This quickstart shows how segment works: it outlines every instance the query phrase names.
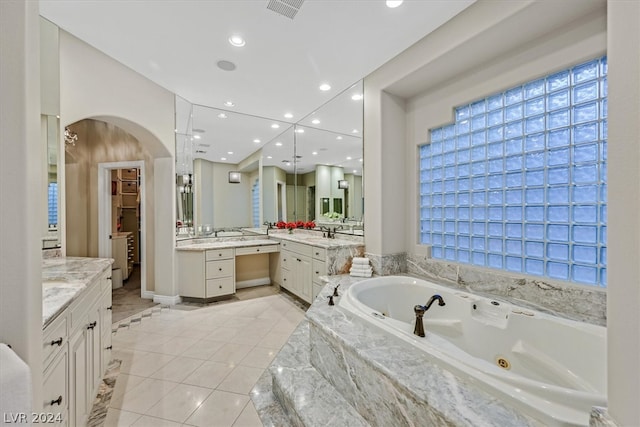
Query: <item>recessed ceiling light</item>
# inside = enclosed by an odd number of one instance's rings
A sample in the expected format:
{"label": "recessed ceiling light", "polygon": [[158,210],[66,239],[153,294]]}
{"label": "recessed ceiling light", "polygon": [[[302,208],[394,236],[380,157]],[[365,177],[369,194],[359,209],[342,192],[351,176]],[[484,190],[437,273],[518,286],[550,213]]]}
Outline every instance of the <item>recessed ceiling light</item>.
{"label": "recessed ceiling light", "polygon": [[322,91],[329,91],[331,88],[330,84],[324,83],[320,85],[319,88]]}
{"label": "recessed ceiling light", "polygon": [[344,138],[341,136],[337,136],[336,138],[337,140],[341,140]]}
{"label": "recessed ceiling light", "polygon": [[286,163],[287,166],[291,166],[291,163],[289,162]]}
{"label": "recessed ceiling light", "polygon": [[285,113],[284,116],[285,118],[289,119],[293,118],[293,114],[291,113]]}
{"label": "recessed ceiling light", "polygon": [[363,95],[361,94],[354,94],[351,98],[352,100],[357,101],[358,101],[363,99]]}
{"label": "recessed ceiling light", "polygon": [[387,0],[386,3],[387,7],[391,8],[395,8],[399,6],[403,3],[403,0]]}
{"label": "recessed ceiling light", "polygon": [[[174,132],[176,133],[179,131],[176,129],[174,129]],[[57,116],[58,118],[60,117],[58,116]]]}
{"label": "recessed ceiling light", "polygon": [[363,162],[363,159],[361,158],[360,157],[359,162]]}
{"label": "recessed ceiling light", "polygon": [[236,65],[232,62],[227,60],[221,60],[217,62],[218,69],[219,68],[225,71],[232,71],[236,69]]}
{"label": "recessed ceiling light", "polygon": [[231,155],[234,153],[232,151],[228,151],[228,154]]}
{"label": "recessed ceiling light", "polygon": [[245,46],[246,42],[242,36],[235,34],[237,35],[233,35],[228,39],[230,44],[237,47],[241,47]]}
{"label": "recessed ceiling light", "polygon": [[349,156],[345,158],[348,160],[351,160],[353,158]]}
{"label": "recessed ceiling light", "polygon": [[259,143],[262,141],[259,139],[254,139],[253,142],[255,143]]}
{"label": "recessed ceiling light", "polygon": [[193,138],[195,139],[199,139],[202,137],[199,135],[194,135]]}
{"label": "recessed ceiling light", "polygon": [[235,103],[231,101],[228,101],[224,102],[224,105],[228,107],[234,107],[235,105]]}
{"label": "recessed ceiling light", "polygon": [[358,129],[354,129],[353,128],[352,133],[356,134],[359,133]]}
{"label": "recessed ceiling light", "polygon": [[319,119],[316,119],[312,120],[312,123],[315,124],[319,124],[320,122],[320,120]]}
{"label": "recessed ceiling light", "polygon": [[282,142],[276,142],[275,145],[278,146],[282,146],[283,145]]}
{"label": "recessed ceiling light", "polygon": [[300,133],[304,133],[305,131],[304,129],[300,128],[298,130],[297,128],[295,132]]}
{"label": "recessed ceiling light", "polygon": [[228,159],[225,157],[221,157],[222,162],[223,161],[226,161]]}
{"label": "recessed ceiling light", "polygon": [[279,124],[275,123],[271,125],[271,128],[276,129],[277,129],[281,126]]}
{"label": "recessed ceiling light", "polygon": [[274,157],[271,156],[267,156],[267,159],[271,159]]}
{"label": "recessed ceiling light", "polygon": [[354,168],[353,173],[357,173],[357,169],[356,171]]}
{"label": "recessed ceiling light", "polygon": [[311,153],[313,154],[311,155],[316,155],[319,153],[315,151]]}
{"label": "recessed ceiling light", "polygon": [[216,116],[221,119],[226,119],[228,117],[225,113],[221,113]]}

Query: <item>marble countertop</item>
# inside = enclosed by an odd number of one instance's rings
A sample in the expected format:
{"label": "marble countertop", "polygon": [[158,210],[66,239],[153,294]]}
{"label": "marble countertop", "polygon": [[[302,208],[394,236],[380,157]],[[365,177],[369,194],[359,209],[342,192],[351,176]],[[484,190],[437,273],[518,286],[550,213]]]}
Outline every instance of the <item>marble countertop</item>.
{"label": "marble countertop", "polygon": [[110,268],[113,260],[106,258],[55,257],[42,260],[43,298],[43,329],[79,296],[81,292],[106,270]]}
{"label": "marble countertop", "polygon": [[175,248],[178,250],[185,251],[202,251],[212,249],[237,248],[243,247],[256,246],[278,245],[279,241],[262,238],[253,238],[255,239],[239,240],[224,240],[220,241],[212,239],[206,242],[207,239],[201,239],[205,241],[199,241],[195,243],[181,245]]}
{"label": "marble countertop", "polygon": [[306,244],[312,245],[328,249],[333,249],[343,247],[352,247],[365,246],[362,241],[342,239],[343,238],[330,238],[322,237],[315,233],[306,233],[302,232],[290,234],[287,232],[278,231],[268,234],[271,239],[284,240]]}
{"label": "marble countertop", "polygon": [[117,233],[112,233],[112,237],[115,238],[121,238],[126,237],[132,234],[131,232],[115,232]]}

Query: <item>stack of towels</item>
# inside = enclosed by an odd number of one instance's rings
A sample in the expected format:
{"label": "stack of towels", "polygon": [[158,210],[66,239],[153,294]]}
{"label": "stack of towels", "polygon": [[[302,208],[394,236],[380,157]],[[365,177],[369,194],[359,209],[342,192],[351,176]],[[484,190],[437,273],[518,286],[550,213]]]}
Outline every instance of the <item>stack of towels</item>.
{"label": "stack of towels", "polygon": [[369,259],[365,257],[354,257],[352,261],[352,266],[350,270],[350,275],[358,277],[372,277],[372,269],[369,264]]}

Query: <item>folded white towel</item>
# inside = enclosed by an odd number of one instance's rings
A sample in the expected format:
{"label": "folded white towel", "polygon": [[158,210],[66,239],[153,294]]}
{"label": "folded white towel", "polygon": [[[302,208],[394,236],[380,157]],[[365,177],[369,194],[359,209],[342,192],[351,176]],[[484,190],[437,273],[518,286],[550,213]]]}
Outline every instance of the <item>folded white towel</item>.
{"label": "folded white towel", "polygon": [[369,263],[369,259],[365,257],[354,257],[352,261],[353,264],[359,264],[357,265],[363,264],[368,265]]}
{"label": "folded white towel", "polygon": [[361,269],[351,268],[350,271],[350,273],[370,274],[372,274],[372,270],[371,268]]}
{"label": "folded white towel", "polygon": [[350,275],[354,277],[371,277],[372,275],[372,273],[366,273],[354,272],[350,272]]}

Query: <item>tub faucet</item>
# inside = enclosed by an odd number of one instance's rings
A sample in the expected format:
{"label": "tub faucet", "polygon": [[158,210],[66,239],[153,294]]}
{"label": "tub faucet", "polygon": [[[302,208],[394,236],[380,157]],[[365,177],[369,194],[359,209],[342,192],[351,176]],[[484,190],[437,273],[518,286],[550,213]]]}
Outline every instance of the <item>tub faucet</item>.
{"label": "tub faucet", "polygon": [[418,305],[414,306],[414,310],[416,318],[416,321],[414,329],[414,334],[421,337],[425,337],[424,327],[423,322],[423,316],[426,311],[428,311],[432,304],[437,300],[439,306],[444,306],[445,302],[443,298],[438,294],[434,294],[429,300],[426,305]]}

